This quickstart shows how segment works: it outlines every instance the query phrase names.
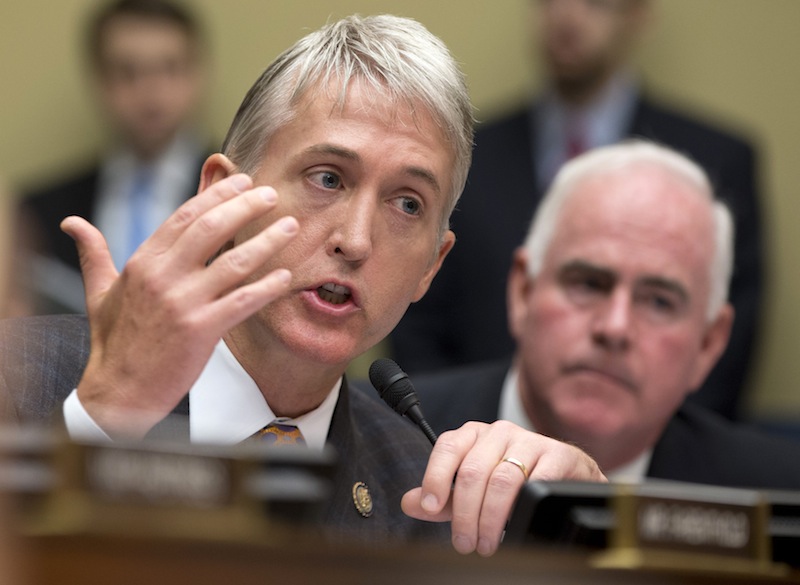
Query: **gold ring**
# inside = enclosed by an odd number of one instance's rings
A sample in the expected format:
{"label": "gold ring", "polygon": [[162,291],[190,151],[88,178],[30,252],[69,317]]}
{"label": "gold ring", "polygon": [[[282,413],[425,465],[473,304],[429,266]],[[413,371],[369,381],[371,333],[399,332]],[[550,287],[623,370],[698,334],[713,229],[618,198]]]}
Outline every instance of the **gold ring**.
{"label": "gold ring", "polygon": [[528,471],[525,465],[519,460],[513,457],[506,457],[500,462],[507,462],[517,467],[522,473],[526,481],[529,475]]}

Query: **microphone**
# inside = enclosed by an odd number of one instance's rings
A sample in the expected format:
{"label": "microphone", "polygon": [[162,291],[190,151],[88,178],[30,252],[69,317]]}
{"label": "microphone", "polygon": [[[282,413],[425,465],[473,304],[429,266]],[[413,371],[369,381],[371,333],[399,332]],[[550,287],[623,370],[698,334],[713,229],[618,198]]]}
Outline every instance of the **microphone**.
{"label": "microphone", "polygon": [[432,444],[436,442],[437,436],[423,415],[413,386],[408,376],[393,360],[386,358],[381,358],[374,361],[369,368],[369,377],[370,381],[384,401],[401,416],[405,415],[413,421],[423,432]]}

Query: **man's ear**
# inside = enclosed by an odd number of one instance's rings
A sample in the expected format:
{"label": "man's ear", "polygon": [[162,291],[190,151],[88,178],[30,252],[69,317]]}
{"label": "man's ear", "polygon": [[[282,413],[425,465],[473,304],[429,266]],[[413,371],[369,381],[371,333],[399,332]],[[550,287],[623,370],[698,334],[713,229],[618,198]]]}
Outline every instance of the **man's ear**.
{"label": "man's ear", "polygon": [[433,279],[440,269],[445,258],[455,244],[455,235],[451,230],[447,230],[439,247],[436,257],[424,275],[418,286],[415,296],[412,298],[412,302],[416,302],[420,300],[428,290]]}
{"label": "man's ear", "polygon": [[534,284],[533,278],[529,275],[527,254],[524,247],[520,247],[515,250],[512,265],[508,275],[506,296],[509,331],[515,339],[519,339],[522,334],[526,319],[528,309],[527,298]]}
{"label": "man's ear", "polygon": [[734,307],[728,302],[720,311],[715,320],[707,325],[701,344],[691,380],[691,391],[697,390],[705,380],[727,346],[734,318]]}
{"label": "man's ear", "polygon": [[[227,157],[220,153],[214,153],[207,158],[203,165],[201,172],[198,193],[202,192],[218,181],[238,172],[236,165]],[[229,241],[224,244],[212,257],[207,260],[207,264],[211,263],[220,255],[233,247],[233,241]]]}
{"label": "man's ear", "polygon": [[236,165],[227,157],[220,153],[214,153],[207,158],[202,167],[198,192],[202,192],[216,182],[238,172]]}

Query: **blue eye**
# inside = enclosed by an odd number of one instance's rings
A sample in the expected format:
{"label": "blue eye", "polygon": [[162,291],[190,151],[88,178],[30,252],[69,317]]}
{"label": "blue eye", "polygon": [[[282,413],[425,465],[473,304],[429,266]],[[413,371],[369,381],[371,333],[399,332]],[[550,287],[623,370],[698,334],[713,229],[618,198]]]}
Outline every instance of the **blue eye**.
{"label": "blue eye", "polygon": [[321,183],[325,188],[334,189],[339,187],[341,183],[339,176],[329,172],[325,172],[321,174]]}
{"label": "blue eye", "polygon": [[421,207],[418,201],[412,198],[406,197],[402,197],[400,203],[400,207],[402,210],[410,215],[420,215]]}
{"label": "blue eye", "polygon": [[330,171],[319,171],[310,175],[310,180],[325,189],[337,189],[341,187],[342,183],[340,176]]}

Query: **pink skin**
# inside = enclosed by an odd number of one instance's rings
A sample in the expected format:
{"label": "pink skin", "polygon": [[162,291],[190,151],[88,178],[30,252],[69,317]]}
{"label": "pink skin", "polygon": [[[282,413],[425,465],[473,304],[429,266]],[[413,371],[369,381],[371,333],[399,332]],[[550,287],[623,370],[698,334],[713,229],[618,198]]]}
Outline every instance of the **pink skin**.
{"label": "pink skin", "polygon": [[509,319],[517,343],[523,404],[538,431],[583,446],[605,470],[612,470],[636,457],[659,436],[665,424],[686,396],[700,385],[726,345],[733,312],[727,305],[710,321],[707,315],[713,245],[710,205],[687,184],[668,176],[664,171],[644,166],[584,181],[564,207],[541,271],[534,280],[528,276],[526,253],[518,252],[509,285]]}

